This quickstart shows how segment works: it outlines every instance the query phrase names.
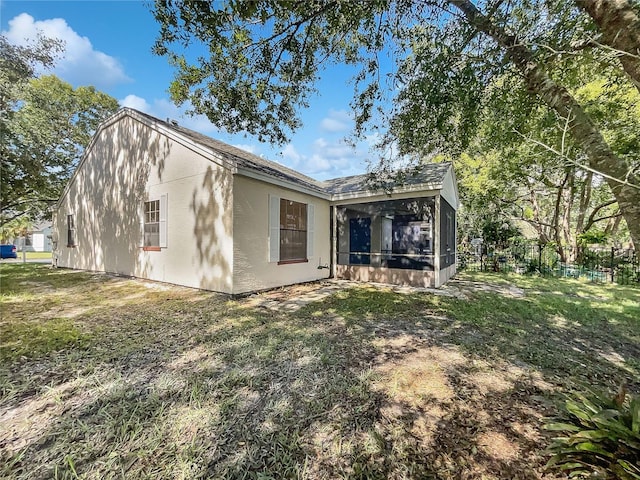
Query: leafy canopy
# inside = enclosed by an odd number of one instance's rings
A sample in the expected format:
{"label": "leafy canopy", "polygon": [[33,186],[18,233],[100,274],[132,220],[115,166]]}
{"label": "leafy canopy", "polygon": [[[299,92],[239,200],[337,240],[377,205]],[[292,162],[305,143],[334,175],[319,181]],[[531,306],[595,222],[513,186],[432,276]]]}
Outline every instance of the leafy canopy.
{"label": "leafy canopy", "polygon": [[74,170],[99,123],[118,109],[117,100],[91,86],[74,88],[69,84],[52,75],[36,78],[38,65],[51,66],[56,52],[61,48],[60,43],[42,38],[35,47],[17,47],[9,44],[4,37],[0,37],[3,49],[0,75],[3,80],[11,81],[10,86],[2,82],[2,128],[3,138],[0,171],[2,178],[2,188],[0,194],[1,218],[3,222],[25,215],[35,220],[46,215],[47,207],[57,199]]}
{"label": "leafy canopy", "polygon": [[[299,110],[307,106],[325,62],[366,65],[365,69],[374,73],[377,69],[375,54],[381,50],[392,33],[390,26],[393,9],[387,1],[348,2],[311,0],[302,2],[265,1],[195,2],[156,2],[154,13],[161,26],[161,34],[154,48],[155,53],[167,56],[178,72],[170,88],[172,99],[180,104],[189,100],[193,112],[207,115],[212,122],[232,132],[246,131],[257,136],[262,141],[284,142],[290,132],[300,127]],[[207,55],[189,59],[189,48],[198,44],[207,51]],[[404,2],[398,8],[409,10],[412,2]]]}
{"label": "leafy canopy", "polygon": [[[246,131],[265,141],[284,143],[291,132],[300,127],[300,110],[307,106],[323,68],[332,64],[355,65],[353,106],[356,138],[374,131],[380,134],[382,150],[422,161],[436,153],[457,155],[478,140],[512,144],[530,139],[556,146],[569,136],[574,140],[572,147],[581,152],[579,168],[603,173],[628,223],[633,240],[640,243],[640,181],[635,160],[615,153],[602,133],[597,117],[592,117],[574,95],[578,88],[605,75],[607,82],[631,83],[615,51],[599,42],[600,29],[616,30],[618,24],[598,24],[576,3],[559,0],[482,0],[422,0],[324,1],[284,2],[276,0],[254,1],[196,2],[176,0],[155,0],[154,14],[161,27],[154,52],[168,57],[177,70],[169,91],[177,103],[191,102],[192,112],[206,115],[213,123],[232,132]],[[523,129],[529,116],[546,117],[542,133]],[[484,119],[493,117],[503,120],[499,128],[485,129]],[[629,2],[603,3],[604,11]],[[556,156],[566,161],[576,159],[562,151]],[[191,53],[199,47],[206,53],[196,57]]]}
{"label": "leafy canopy", "polygon": [[[462,17],[448,1],[377,0],[362,2],[321,1],[283,2],[275,0],[261,1],[194,2],[157,0],[153,12],[160,25],[160,34],[153,49],[156,54],[167,56],[177,70],[169,91],[173,100],[179,104],[189,101],[194,113],[207,115],[212,122],[232,132],[246,131],[257,136],[261,141],[286,142],[290,133],[301,126],[300,113],[315,92],[315,84],[325,67],[332,64],[355,65],[360,71],[355,77],[353,104],[357,135],[369,128],[388,131],[390,139],[399,143],[404,153],[450,149],[456,151],[466,146],[476,132],[481,110],[504,97],[518,99],[523,112],[538,107],[541,100],[531,97],[514,66],[505,57],[504,50]],[[554,67],[561,63],[570,71],[576,61],[573,56],[556,54],[592,36],[594,31],[586,15],[565,1],[547,2],[485,2],[494,22],[507,30],[518,32],[518,39],[531,47],[535,59]],[[206,54],[195,57],[189,52],[199,46]],[[600,54],[601,62],[612,64],[613,60]]]}

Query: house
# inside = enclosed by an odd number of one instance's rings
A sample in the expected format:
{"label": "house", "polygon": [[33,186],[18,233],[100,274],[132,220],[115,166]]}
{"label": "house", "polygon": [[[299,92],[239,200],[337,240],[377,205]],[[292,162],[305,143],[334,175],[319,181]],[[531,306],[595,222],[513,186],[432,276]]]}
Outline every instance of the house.
{"label": "house", "polygon": [[14,237],[9,236],[6,240],[9,243],[16,245],[19,251],[34,252],[52,252],[52,244],[51,240],[52,236],[52,224],[48,221],[43,221],[29,228],[25,235],[18,235]]}
{"label": "house", "polygon": [[52,244],[51,240],[52,236],[52,224],[48,220],[35,225],[34,225],[25,239],[25,251],[42,252],[52,252]]}
{"label": "house", "polygon": [[100,125],[77,169],[55,207],[53,219],[54,264],[60,267],[114,273],[232,294],[240,294],[329,277],[439,287],[455,273],[457,188],[451,164],[427,164],[391,192],[368,188],[365,175],[320,182],[288,168],[177,125],[125,107]]}

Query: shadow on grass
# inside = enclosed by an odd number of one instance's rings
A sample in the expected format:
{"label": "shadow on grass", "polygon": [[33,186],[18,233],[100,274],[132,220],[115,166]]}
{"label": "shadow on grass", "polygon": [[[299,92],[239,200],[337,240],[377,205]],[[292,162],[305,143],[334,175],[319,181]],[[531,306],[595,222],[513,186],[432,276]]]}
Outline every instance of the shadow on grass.
{"label": "shadow on grass", "polygon": [[619,384],[625,382],[633,388],[640,388],[639,365],[635,362],[640,356],[640,293],[633,290],[626,298],[626,306],[606,298],[595,299],[564,295],[532,294],[518,299],[490,293],[473,294],[469,300],[418,294],[404,296],[388,291],[378,291],[362,288],[347,291],[328,300],[315,308],[344,317],[350,327],[370,339],[377,336],[410,334],[417,337],[455,345],[476,358],[488,360],[514,361],[538,370],[551,381],[564,385],[578,381],[616,389]]}
{"label": "shadow on grass", "polygon": [[[11,392],[0,401],[0,420],[11,420],[14,431],[0,430],[1,474],[8,478],[120,477],[189,478],[553,478],[543,473],[545,437],[539,432],[542,417],[551,413],[553,393],[582,381],[605,387],[617,385],[623,378],[637,388],[635,367],[627,358],[639,357],[634,309],[620,311],[615,305],[590,308],[592,300],[568,296],[508,298],[493,294],[476,295],[468,301],[425,295],[408,296],[364,288],[350,289],[289,315],[252,307],[217,295],[177,289],[147,289],[105,279],[92,286],[104,298],[71,318],[78,327],[91,333],[91,344],[85,349],[71,348],[3,366],[2,375],[11,375]],[[25,428],[12,420],[22,416]]]}
{"label": "shadow on grass", "polygon": [[[47,372],[57,366],[67,367],[67,374],[47,377],[48,390],[15,397],[8,408],[34,403],[33,413],[42,419],[31,429],[25,446],[3,459],[10,468],[3,473],[15,478],[48,478],[67,475],[108,476],[118,472],[133,476],[187,477],[254,477],[263,471],[277,479],[301,476],[309,453],[309,429],[320,424],[335,424],[330,431],[351,428],[351,418],[357,410],[358,429],[362,429],[366,408],[374,408],[364,378],[340,362],[332,364],[325,359],[341,356],[344,345],[328,331],[284,317],[243,309],[218,297],[183,301],[168,298],[161,309],[154,307],[159,298],[121,309],[93,310],[92,319],[120,325],[120,331],[103,331],[88,351],[61,353],[20,365],[20,369],[31,370],[35,366]],[[57,415],[44,415],[38,399],[53,391],[58,405],[46,405]],[[94,371],[79,382],[72,371],[81,363],[91,363]],[[21,439],[9,438],[4,447],[12,448]]]}

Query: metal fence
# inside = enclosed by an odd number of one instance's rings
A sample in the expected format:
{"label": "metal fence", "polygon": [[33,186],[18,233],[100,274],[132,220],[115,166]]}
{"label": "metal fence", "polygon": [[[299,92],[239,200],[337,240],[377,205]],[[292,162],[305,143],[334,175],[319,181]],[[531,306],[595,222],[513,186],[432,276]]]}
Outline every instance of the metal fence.
{"label": "metal fence", "polygon": [[553,245],[527,244],[518,244],[503,248],[492,245],[460,245],[458,252],[457,265],[459,270],[477,271],[510,272],[522,274],[539,274],[545,276],[583,278],[596,282],[612,282],[625,285],[640,285],[640,257],[633,249],[599,248],[586,248],[581,250],[578,255],[572,255],[576,260],[572,262],[563,262],[560,256]]}

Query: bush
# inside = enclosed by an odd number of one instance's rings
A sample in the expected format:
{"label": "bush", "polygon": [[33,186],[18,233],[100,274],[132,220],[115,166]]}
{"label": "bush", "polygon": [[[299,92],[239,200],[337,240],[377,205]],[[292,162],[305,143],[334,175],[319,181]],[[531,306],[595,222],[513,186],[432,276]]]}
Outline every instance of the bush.
{"label": "bush", "polygon": [[546,467],[561,470],[569,474],[569,478],[582,477],[609,479],[635,480],[640,479],[640,397],[627,394],[622,387],[620,392],[613,398],[592,393],[588,395],[577,393],[567,397],[561,419],[545,424],[545,429],[559,432],[563,435],[554,439],[548,450],[552,455]]}

